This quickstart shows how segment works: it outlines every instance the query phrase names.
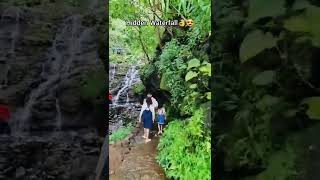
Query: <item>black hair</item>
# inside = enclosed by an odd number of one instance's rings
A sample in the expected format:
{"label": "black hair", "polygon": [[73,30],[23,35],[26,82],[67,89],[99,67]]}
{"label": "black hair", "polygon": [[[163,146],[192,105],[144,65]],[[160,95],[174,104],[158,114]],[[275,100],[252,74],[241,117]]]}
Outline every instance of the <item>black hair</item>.
{"label": "black hair", "polygon": [[146,100],[147,105],[149,108],[152,103],[152,101],[151,97],[148,97]]}

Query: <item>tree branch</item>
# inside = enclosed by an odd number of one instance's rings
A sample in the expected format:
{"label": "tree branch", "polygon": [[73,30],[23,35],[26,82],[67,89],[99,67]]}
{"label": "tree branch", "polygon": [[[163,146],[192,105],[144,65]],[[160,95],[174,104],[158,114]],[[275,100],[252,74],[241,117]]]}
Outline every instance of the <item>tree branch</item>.
{"label": "tree branch", "polygon": [[137,27],[138,31],[139,36],[138,34],[139,40],[140,42],[143,50],[147,58],[148,62],[150,62],[150,59],[148,55],[147,50],[143,42],[142,38],[141,34],[142,36],[142,33],[140,27],[141,26]]}

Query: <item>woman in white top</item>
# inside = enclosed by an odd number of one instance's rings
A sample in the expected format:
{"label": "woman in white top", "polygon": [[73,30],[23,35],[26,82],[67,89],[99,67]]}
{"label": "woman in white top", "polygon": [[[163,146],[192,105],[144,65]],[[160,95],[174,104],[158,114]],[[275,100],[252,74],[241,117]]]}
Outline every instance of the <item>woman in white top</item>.
{"label": "woman in white top", "polygon": [[147,97],[148,98],[144,99],[143,103],[139,116],[139,123],[141,120],[142,114],[143,112],[147,107],[146,99],[149,98],[151,98],[152,102],[151,106],[152,106],[154,111],[157,109],[158,105],[158,103],[155,98],[154,99],[150,93],[149,94],[148,92]]}
{"label": "woman in white top", "polygon": [[[147,95],[147,98],[151,98],[152,102],[152,106],[156,109],[158,108],[158,104],[157,100],[153,97],[152,96],[149,92]],[[147,106],[146,101],[146,99],[144,99],[143,104],[143,106]]]}
{"label": "woman in white top", "polygon": [[152,129],[154,121],[155,121],[155,111],[153,106],[152,105],[152,101],[150,97],[149,96],[146,100],[147,107],[143,106],[143,108],[141,110],[141,112],[139,117],[139,121],[140,123],[142,118],[143,120],[144,133],[143,138],[147,139],[146,140],[146,143],[152,140],[149,137],[149,133],[151,128]]}

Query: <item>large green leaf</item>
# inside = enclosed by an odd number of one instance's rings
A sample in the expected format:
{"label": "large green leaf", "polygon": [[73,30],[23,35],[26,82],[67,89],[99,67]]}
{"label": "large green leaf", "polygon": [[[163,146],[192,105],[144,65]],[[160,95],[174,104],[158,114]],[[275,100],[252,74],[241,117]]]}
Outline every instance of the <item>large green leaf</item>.
{"label": "large green leaf", "polygon": [[259,85],[267,85],[273,82],[275,78],[276,73],[274,72],[276,71],[269,70],[268,71],[264,71],[258,74],[252,81],[254,84]]}
{"label": "large green leaf", "polygon": [[280,98],[273,96],[269,95],[265,95],[260,99],[262,100],[260,100],[256,103],[256,107],[261,110],[264,110],[269,107],[274,107],[272,106],[276,105],[280,103]]}
{"label": "large green leaf", "polygon": [[209,76],[211,76],[211,64],[210,63],[206,63],[204,66],[200,67],[199,71],[200,69],[200,73],[201,72],[208,75]]}
{"label": "large green leaf", "polygon": [[188,69],[187,67],[188,70],[194,67],[199,67],[200,65],[200,60],[199,60],[195,58],[193,59],[191,59],[188,63]]}
{"label": "large green leaf", "polygon": [[198,73],[197,73],[193,71],[189,71],[186,75],[185,78],[186,81],[188,81],[195,77],[197,77]]}
{"label": "large green leaf", "polygon": [[284,27],[288,30],[294,32],[303,32],[308,34],[314,46],[320,47],[320,25],[319,21],[320,17],[320,8],[315,6],[309,5],[307,7],[306,5],[306,10],[303,14],[296,16],[294,16],[284,21]]}
{"label": "large green leaf", "polygon": [[192,84],[188,87],[192,89],[193,89],[197,88],[197,84]]}
{"label": "large green leaf", "polygon": [[303,99],[302,104],[306,104],[308,105],[308,109],[307,114],[311,120],[312,119],[320,120],[320,96],[316,96],[318,97],[311,97]]}
{"label": "large green leaf", "polygon": [[275,17],[285,13],[285,7],[284,9],[285,1],[286,0],[250,0],[248,16],[248,23],[252,23],[260,19],[260,18],[269,17]]}
{"label": "large green leaf", "polygon": [[270,33],[267,33],[265,34],[261,31],[259,29],[248,34],[245,38],[241,45],[240,50],[240,59],[242,63],[243,63],[251,58],[255,56],[261,52],[266,49],[272,48],[275,46],[278,39],[278,38],[273,37]]}
{"label": "large green leaf", "polygon": [[304,0],[296,0],[292,8],[294,10],[299,10],[307,8],[310,4],[308,1]]}
{"label": "large green leaf", "polygon": [[206,98],[209,100],[211,100],[211,92],[207,92],[206,94]]}

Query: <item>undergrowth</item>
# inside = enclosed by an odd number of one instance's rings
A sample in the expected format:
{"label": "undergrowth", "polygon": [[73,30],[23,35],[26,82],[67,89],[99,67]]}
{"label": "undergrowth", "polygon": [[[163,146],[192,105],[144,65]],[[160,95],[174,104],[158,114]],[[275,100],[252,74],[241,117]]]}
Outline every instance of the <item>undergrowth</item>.
{"label": "undergrowth", "polygon": [[134,128],[132,124],[129,124],[125,127],[119,128],[116,132],[112,133],[109,137],[109,144],[113,144],[118,141],[122,140],[128,136],[132,131]]}
{"label": "undergrowth", "polygon": [[160,140],[158,147],[159,153],[157,157],[157,160],[165,171],[167,176],[175,179],[188,180],[196,180],[200,179],[203,180],[207,180],[211,179],[211,141],[210,130],[206,132],[203,128],[205,118],[204,117],[204,112],[202,109],[198,109],[193,116],[186,121],[176,120],[170,122],[163,135]]}

